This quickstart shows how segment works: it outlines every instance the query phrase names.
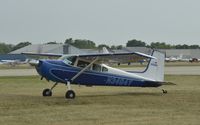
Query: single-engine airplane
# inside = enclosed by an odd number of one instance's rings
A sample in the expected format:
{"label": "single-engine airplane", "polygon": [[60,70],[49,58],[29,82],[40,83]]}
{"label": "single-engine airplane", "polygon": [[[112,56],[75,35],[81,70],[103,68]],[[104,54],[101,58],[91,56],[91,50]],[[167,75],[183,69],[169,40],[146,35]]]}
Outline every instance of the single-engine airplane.
{"label": "single-engine airplane", "polygon": [[[116,53],[108,53],[110,52],[94,54],[67,55],[59,54],[45,53],[41,54],[29,53],[21,53],[24,54],[29,55],[52,56],[61,57],[57,60],[40,60],[34,63],[35,67],[37,71],[41,77],[41,79],[45,78],[46,80],[56,82],[50,89],[43,89],[43,96],[52,96],[52,91],[54,87],[60,83],[66,84],[68,89],[65,95],[67,99],[75,99],[75,92],[71,89],[71,84],[91,86],[116,86],[139,87],[158,87],[165,84],[164,79],[164,66],[165,54],[158,51],[153,50],[152,55],[149,55],[138,52]],[[115,68],[114,68],[102,63],[110,60],[118,60],[116,61],[123,60],[141,60],[141,58],[145,58],[149,60],[146,69],[142,72],[125,71]],[[167,91],[163,89],[163,93],[167,93]]]}

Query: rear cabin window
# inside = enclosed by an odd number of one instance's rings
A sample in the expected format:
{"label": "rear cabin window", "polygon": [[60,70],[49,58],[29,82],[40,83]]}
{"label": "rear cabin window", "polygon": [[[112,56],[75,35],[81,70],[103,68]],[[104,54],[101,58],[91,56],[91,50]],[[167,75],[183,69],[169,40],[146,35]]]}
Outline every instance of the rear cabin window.
{"label": "rear cabin window", "polygon": [[[107,68],[102,66],[98,64],[94,64],[87,69],[90,70],[91,70],[99,72],[106,72],[109,70]],[[84,68],[90,64],[90,63],[85,61],[79,60],[77,64],[77,68],[78,67]]]}
{"label": "rear cabin window", "polygon": [[105,67],[101,67],[103,66],[97,64],[93,64],[92,70],[99,72],[107,72],[109,70]]}
{"label": "rear cabin window", "polygon": [[97,64],[93,64],[92,70],[96,71],[101,72],[101,66]]}
{"label": "rear cabin window", "polygon": [[108,72],[108,69],[106,67],[102,67],[102,72]]}

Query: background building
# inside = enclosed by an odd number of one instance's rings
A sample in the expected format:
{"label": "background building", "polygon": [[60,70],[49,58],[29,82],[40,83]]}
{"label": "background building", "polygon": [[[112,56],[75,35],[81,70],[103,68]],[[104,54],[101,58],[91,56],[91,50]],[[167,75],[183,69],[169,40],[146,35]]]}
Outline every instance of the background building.
{"label": "background building", "polygon": [[26,52],[41,53],[49,53],[64,54],[76,54],[85,53],[85,51],[83,51],[71,45],[67,44],[36,44],[34,45],[30,45],[17,50],[11,52],[10,54],[21,54],[22,52]]}
{"label": "background building", "polygon": [[[14,51],[9,54],[6,54],[0,55],[0,60],[4,60],[15,59],[24,60],[27,58],[23,55],[21,55],[22,52],[26,52],[41,53],[47,53],[66,54],[78,54],[97,53],[101,53],[102,51],[95,49],[80,49],[68,44],[36,44],[34,45],[30,45]],[[195,58],[200,59],[200,49],[159,49],[159,51],[161,51],[164,53],[166,53],[166,57],[170,58],[170,57],[188,59]],[[134,51],[143,53],[151,55],[150,54],[152,53],[152,49],[151,48],[141,47],[123,47],[122,49],[112,50],[110,50],[111,52],[116,53],[128,52],[132,52]]]}
{"label": "background building", "polygon": [[173,57],[178,58],[182,57],[184,59],[188,59],[195,58],[200,59],[200,49],[161,49],[159,50],[166,53],[166,57]]}

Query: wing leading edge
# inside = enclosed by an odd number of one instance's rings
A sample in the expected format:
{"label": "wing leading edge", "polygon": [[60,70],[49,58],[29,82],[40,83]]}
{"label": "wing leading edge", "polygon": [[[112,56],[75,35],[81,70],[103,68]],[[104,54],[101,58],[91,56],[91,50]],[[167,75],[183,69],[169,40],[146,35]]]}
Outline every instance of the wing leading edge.
{"label": "wing leading edge", "polygon": [[43,56],[56,57],[69,56],[73,56],[87,58],[87,57],[90,58],[94,57],[105,58],[117,58],[123,56],[127,56],[140,57],[153,59],[157,59],[156,57],[142,53],[138,52],[134,52],[120,53],[104,53],[88,54],[64,54],[48,53],[34,53],[28,52],[24,52],[20,54],[35,56]]}
{"label": "wing leading edge", "polygon": [[55,57],[59,57],[63,56],[63,54],[49,53],[39,53],[25,52],[20,53],[24,55],[37,56],[46,56]]}

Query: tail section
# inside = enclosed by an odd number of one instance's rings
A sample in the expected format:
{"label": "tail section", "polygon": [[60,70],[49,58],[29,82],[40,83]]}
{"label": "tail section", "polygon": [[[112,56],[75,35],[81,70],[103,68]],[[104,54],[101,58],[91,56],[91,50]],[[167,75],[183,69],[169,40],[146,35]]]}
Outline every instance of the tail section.
{"label": "tail section", "polygon": [[146,69],[143,73],[137,74],[139,75],[147,78],[150,79],[157,81],[161,81],[160,82],[164,81],[164,68],[165,54],[158,51],[153,51],[152,56],[155,57],[156,57],[156,59],[152,59],[150,60],[148,65]]}

